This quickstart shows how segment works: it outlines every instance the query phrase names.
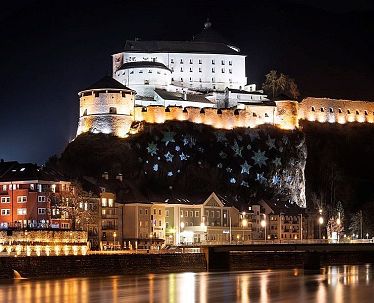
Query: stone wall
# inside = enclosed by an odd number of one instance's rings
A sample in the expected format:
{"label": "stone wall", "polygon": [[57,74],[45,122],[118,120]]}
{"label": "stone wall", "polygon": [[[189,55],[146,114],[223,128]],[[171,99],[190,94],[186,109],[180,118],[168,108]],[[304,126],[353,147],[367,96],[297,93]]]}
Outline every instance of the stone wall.
{"label": "stone wall", "polygon": [[15,269],[24,278],[40,277],[83,276],[93,276],[98,275],[102,276],[109,275],[156,273],[169,272],[198,271],[206,271],[206,264],[204,254],[196,253],[185,254],[177,253],[171,254],[124,254],[73,256],[28,257],[0,257],[0,271],[3,277],[12,276]]}

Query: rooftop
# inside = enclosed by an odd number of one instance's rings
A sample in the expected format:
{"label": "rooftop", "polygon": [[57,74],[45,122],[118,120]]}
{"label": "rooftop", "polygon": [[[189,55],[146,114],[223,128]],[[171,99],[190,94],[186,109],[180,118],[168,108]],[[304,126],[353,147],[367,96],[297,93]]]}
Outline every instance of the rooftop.
{"label": "rooftop", "polygon": [[128,62],[123,64],[119,69],[120,70],[124,69],[139,68],[158,68],[165,69],[170,71],[170,69],[162,63],[161,62],[147,61],[136,61],[132,62]]}
{"label": "rooftop", "polygon": [[88,87],[82,90],[83,91],[93,90],[106,89],[122,90],[127,91],[132,91],[131,89],[125,86],[111,77],[112,76],[105,76],[99,80]]}
{"label": "rooftop", "polygon": [[207,99],[204,94],[191,94],[187,93],[186,95],[186,99],[184,99],[183,93],[177,92],[170,92],[163,89],[157,89],[156,87],[155,91],[162,99],[167,100],[174,100],[183,101],[196,102],[212,104],[212,102]]}

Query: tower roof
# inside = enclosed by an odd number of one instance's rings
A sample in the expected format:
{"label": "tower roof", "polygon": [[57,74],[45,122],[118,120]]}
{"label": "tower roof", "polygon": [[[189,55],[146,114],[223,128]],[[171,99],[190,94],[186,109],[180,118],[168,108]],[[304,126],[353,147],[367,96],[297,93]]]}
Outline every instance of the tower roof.
{"label": "tower roof", "polygon": [[110,76],[105,76],[99,80],[88,87],[82,90],[83,91],[93,90],[108,89],[132,91],[132,90],[114,79]]}
{"label": "tower roof", "polygon": [[211,23],[208,18],[207,20],[204,24],[204,28],[201,33],[200,33],[193,38],[193,41],[200,42],[208,42],[219,43],[230,44],[227,40],[212,28],[212,23]]}

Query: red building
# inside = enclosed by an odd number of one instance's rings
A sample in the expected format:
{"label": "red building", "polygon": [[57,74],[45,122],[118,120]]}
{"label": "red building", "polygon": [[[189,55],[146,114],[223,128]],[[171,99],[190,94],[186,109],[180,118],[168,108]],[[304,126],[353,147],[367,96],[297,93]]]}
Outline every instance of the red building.
{"label": "red building", "polygon": [[11,227],[18,228],[69,228],[71,227],[69,218],[65,218],[55,206],[52,213],[51,203],[51,197],[62,194],[66,191],[70,191],[70,182],[64,180],[62,176],[54,171],[41,168],[34,164],[28,163],[8,162],[0,161],[0,228],[7,228]]}

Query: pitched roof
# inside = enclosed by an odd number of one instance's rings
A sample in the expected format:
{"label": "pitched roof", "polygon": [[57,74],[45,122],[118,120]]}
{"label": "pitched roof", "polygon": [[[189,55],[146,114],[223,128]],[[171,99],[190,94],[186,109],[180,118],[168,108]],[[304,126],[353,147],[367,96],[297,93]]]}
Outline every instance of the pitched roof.
{"label": "pitched roof", "polygon": [[13,167],[19,163],[16,161],[5,161],[1,159],[0,164],[0,178],[6,173]]}
{"label": "pitched roof", "polygon": [[155,91],[162,99],[167,100],[174,100],[181,101],[196,102],[212,104],[213,103],[206,98],[205,99],[205,95],[201,94],[191,94],[187,93],[186,96],[186,100],[184,99],[183,94],[184,93],[176,92],[170,92],[166,90],[162,89],[157,89],[156,87]]}
{"label": "pitched roof", "polygon": [[161,53],[200,53],[223,54],[229,54],[236,55],[240,54],[240,50],[238,48],[219,42],[190,41],[141,41],[127,40],[125,44],[124,51],[131,52]]}
{"label": "pitched roof", "polygon": [[145,61],[136,61],[132,62],[128,62],[123,64],[119,69],[120,70],[124,69],[137,68],[158,68],[165,69],[170,71],[170,69],[162,63],[161,62]]}
{"label": "pitched roof", "polygon": [[201,33],[197,34],[198,35],[194,36],[193,41],[200,42],[213,42],[220,43],[229,44],[227,40],[212,28],[212,24],[211,24],[208,19],[207,21],[204,25],[204,28]]}
{"label": "pitched roof", "polygon": [[64,176],[55,170],[38,167],[36,164],[28,163],[21,163],[15,162],[17,163],[8,170],[0,176],[0,182],[19,181],[39,180],[48,181],[60,181],[65,180]]}
{"label": "pitched roof", "polygon": [[82,90],[83,91],[99,89],[108,89],[121,90],[132,91],[131,89],[125,86],[111,77],[112,76],[105,76],[99,80],[88,87]]}

